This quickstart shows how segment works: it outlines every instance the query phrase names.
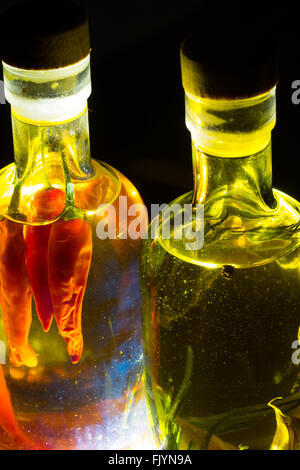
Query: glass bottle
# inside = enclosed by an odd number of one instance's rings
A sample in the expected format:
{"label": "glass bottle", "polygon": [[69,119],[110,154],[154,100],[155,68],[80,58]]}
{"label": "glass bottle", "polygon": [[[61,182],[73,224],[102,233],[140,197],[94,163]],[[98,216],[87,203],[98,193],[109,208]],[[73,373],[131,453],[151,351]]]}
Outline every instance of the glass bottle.
{"label": "glass bottle", "polygon": [[[90,153],[87,101],[91,91],[90,62],[87,19],[80,7],[59,2],[60,21],[64,28],[58,33],[56,17],[50,11],[48,28],[54,27],[55,36],[47,36],[43,56],[36,54],[43,42],[43,32],[36,26],[39,43],[24,34],[23,41],[4,55],[3,67],[6,99],[11,105],[13,140],[15,161],[0,171],[0,251],[1,309],[0,338],[7,351],[5,363],[0,366],[0,449],[119,449],[143,448],[147,440],[143,394],[141,329],[139,312],[138,255],[142,233],[129,237],[130,222],[136,221],[136,214],[128,215],[130,206],[139,204],[141,225],[146,223],[146,212],[139,193],[130,181],[118,171],[105,163],[92,159]],[[18,18],[27,28],[29,20],[36,22],[36,5],[33,11],[17,7]],[[33,50],[27,49],[29,39]],[[13,21],[18,21],[14,12]]]}
{"label": "glass bottle", "polygon": [[141,256],[141,275],[146,395],[157,445],[164,449],[207,449],[211,450],[242,449],[295,449],[299,444],[300,395],[299,388],[299,346],[300,270],[299,243],[300,205],[295,199],[272,187],[271,132],[275,124],[276,108],[276,66],[270,58],[247,57],[244,63],[216,63],[200,55],[204,47],[193,37],[185,41],[181,49],[181,62],[186,111],[186,123],[191,134],[194,177],[194,190],[173,200],[151,223]]}

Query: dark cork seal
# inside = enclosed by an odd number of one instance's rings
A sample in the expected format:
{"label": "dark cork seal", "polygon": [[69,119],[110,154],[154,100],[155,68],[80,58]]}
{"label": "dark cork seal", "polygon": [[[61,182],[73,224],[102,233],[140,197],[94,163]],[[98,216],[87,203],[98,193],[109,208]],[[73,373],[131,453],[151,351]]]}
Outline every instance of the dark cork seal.
{"label": "dark cork seal", "polygon": [[181,69],[183,86],[186,92],[197,97],[216,99],[241,99],[248,98],[262,94],[274,87],[278,81],[278,49],[274,32],[265,26],[260,29],[260,25],[250,24],[231,24],[226,24],[210,29],[201,26],[198,31],[187,38],[182,44],[180,53],[181,57]]}
{"label": "dark cork seal", "polygon": [[88,19],[85,9],[75,3],[64,1],[54,1],[48,2],[32,1],[12,7],[1,15],[1,29],[0,56],[2,61],[9,65],[20,68],[33,70],[54,69],[68,66],[78,62],[90,53],[90,45]]}

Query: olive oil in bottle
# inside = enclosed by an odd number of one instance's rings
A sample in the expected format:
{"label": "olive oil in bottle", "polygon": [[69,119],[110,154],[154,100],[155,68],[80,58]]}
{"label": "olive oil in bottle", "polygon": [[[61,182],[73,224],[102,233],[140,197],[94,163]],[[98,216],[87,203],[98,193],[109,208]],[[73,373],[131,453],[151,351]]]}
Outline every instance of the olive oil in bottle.
{"label": "olive oil in bottle", "polygon": [[[186,101],[186,124],[191,133],[194,175],[194,190],[176,199],[151,223],[141,258],[141,281],[143,301],[143,325],[146,389],[152,424],[157,443],[162,449],[296,449],[299,444],[298,434],[300,420],[299,361],[297,356],[300,300],[300,264],[299,237],[300,203],[272,187],[271,131],[275,124],[276,67],[271,52],[265,56],[252,45],[237,62],[234,47],[228,53],[228,60],[212,60],[205,52],[205,46],[192,36],[181,46],[181,62]],[[184,211],[190,207],[194,226],[200,217],[196,207],[202,207],[204,215],[199,227],[203,237],[203,245],[192,248],[185,233]],[[163,236],[163,227],[171,222],[170,237]]]}

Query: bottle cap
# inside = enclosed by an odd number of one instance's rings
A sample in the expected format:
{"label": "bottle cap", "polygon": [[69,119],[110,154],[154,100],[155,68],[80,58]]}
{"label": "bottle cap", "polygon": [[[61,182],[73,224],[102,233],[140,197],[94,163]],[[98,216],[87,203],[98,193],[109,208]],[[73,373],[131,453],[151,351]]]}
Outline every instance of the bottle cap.
{"label": "bottle cap", "polygon": [[7,64],[18,68],[34,70],[53,69],[69,66],[79,61],[88,55],[90,51],[89,31],[87,14],[84,9],[76,3],[55,0],[50,2],[31,1],[8,9],[1,17],[1,35],[0,52],[1,60]]}
{"label": "bottle cap", "polygon": [[200,98],[221,99],[241,99],[248,98],[262,94],[274,87],[278,81],[277,48],[273,30],[265,24],[261,25],[253,23],[231,23],[224,20],[224,24],[218,24],[200,27],[196,34],[189,36],[183,43],[181,47],[181,66],[183,87],[187,93]]}

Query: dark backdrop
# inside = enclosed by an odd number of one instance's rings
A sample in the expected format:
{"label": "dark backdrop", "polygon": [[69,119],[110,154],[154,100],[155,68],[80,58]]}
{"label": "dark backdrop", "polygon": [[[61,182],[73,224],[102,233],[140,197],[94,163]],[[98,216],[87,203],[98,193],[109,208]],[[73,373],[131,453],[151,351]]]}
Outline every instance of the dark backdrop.
{"label": "dark backdrop", "polygon": [[[300,106],[292,103],[292,82],[300,78],[300,9],[290,5],[276,6],[276,2],[269,3],[241,2],[223,2],[222,10],[219,3],[191,0],[173,1],[169,0],[103,1],[93,2],[76,0],[86,6],[89,11],[92,53],[91,58],[93,91],[89,100],[91,145],[93,157],[107,162],[126,174],[138,188],[147,204],[168,202],[180,194],[192,188],[192,174],[190,136],[185,126],[184,111],[184,94],[181,84],[179,53],[180,44],[188,32],[195,30],[202,34],[202,25],[211,25],[209,35],[203,39],[214,41],[216,26],[216,18],[223,21],[235,14],[237,22],[250,17],[255,21],[259,19],[261,24],[273,20],[280,48],[280,80],[277,90],[277,124],[273,134],[273,185],[300,200],[300,188],[297,163],[300,159]],[[13,160],[9,104],[0,105],[1,167]],[[0,13],[9,6],[22,2],[1,0]],[[51,2],[41,1],[41,6],[47,15],[47,8],[51,8]]]}

